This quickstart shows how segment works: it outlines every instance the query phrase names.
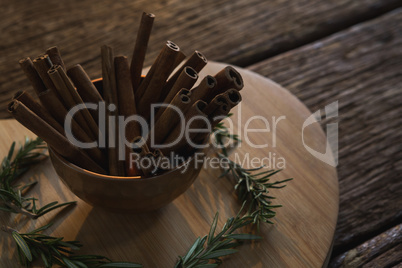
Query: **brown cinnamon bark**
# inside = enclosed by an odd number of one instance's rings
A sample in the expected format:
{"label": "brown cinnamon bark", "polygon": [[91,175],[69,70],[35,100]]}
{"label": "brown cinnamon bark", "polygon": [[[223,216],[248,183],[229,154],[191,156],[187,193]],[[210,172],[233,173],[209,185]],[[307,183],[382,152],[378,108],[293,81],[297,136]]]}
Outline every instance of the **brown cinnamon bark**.
{"label": "brown cinnamon bark", "polygon": [[61,57],[60,51],[59,51],[58,47],[54,46],[52,47],[51,47],[46,50],[46,54],[49,56],[50,60],[51,61],[53,65],[60,65],[65,71],[66,69],[64,63]]}
{"label": "brown cinnamon bark", "polygon": [[[139,161],[142,157],[144,157],[150,153],[150,151],[145,141],[141,136],[137,136],[132,140],[132,144],[131,153],[136,153]],[[137,176],[135,175],[143,176],[145,175],[140,166],[138,166],[134,163],[130,163],[129,165],[128,163],[128,170],[127,172],[128,176]]]}
{"label": "brown cinnamon bark", "polygon": [[[103,87],[104,99],[107,107],[106,111],[107,111],[107,125],[106,129],[107,133],[108,147],[109,171],[110,175],[120,176],[124,176],[125,173],[124,162],[118,160],[118,151],[116,147],[118,144],[117,125],[116,127],[118,111],[118,106],[116,84],[114,61],[113,50],[111,47],[105,45],[101,47],[102,69]],[[110,105],[114,105],[115,109],[111,109]]]}
{"label": "brown cinnamon bark", "polygon": [[[19,91],[14,95],[13,99],[20,101],[22,103],[29,109],[38,116],[45,121],[52,127],[65,137],[65,129],[48,113],[46,109],[33,99],[33,97],[27,92],[23,91]],[[104,155],[99,148],[95,147],[96,148],[85,149],[84,151],[97,163],[102,166],[107,162]],[[74,119],[71,123],[72,132],[77,138],[79,141],[87,143],[93,141],[89,137],[78,125]]]}
{"label": "brown cinnamon bark", "polygon": [[64,122],[67,111],[64,104],[61,100],[61,98],[58,93],[52,81],[47,72],[52,65],[47,55],[44,55],[34,59],[33,64],[44,85],[47,90],[39,92],[38,96],[44,108],[48,110],[51,115],[62,125],[64,125]]}
{"label": "brown cinnamon bark", "polygon": [[[58,98],[54,96],[53,91],[47,90],[40,93],[39,98],[45,109],[56,119],[58,123],[64,126],[64,122],[67,114],[68,113],[64,106]],[[89,142],[93,141],[83,129],[79,126],[77,122],[73,119],[71,123],[72,132],[77,138],[79,140],[83,142]]]}
{"label": "brown cinnamon bark", "polygon": [[191,89],[197,80],[198,78],[198,74],[192,67],[186,66],[181,73],[173,86],[168,93],[163,102],[166,103],[170,103],[178,92],[183,88],[186,88]]}
{"label": "brown cinnamon bark", "polygon": [[38,94],[39,99],[44,108],[62,125],[64,125],[64,121],[67,114],[67,111],[64,105],[56,95],[54,90],[47,89],[47,90],[42,92]]}
{"label": "brown cinnamon bark", "polygon": [[132,85],[134,92],[136,92],[140,84],[141,78],[141,74],[148,44],[155,16],[154,14],[143,12],[140,24],[138,31],[130,68]]}
{"label": "brown cinnamon bark", "polygon": [[181,112],[183,116],[190,107],[191,102],[191,98],[189,96],[190,91],[186,89],[182,89],[181,91],[177,93],[175,97],[169,105],[160,116],[157,120],[155,124],[151,129],[148,140],[147,139],[148,144],[151,144],[153,138],[153,144],[159,145],[162,144],[172,131],[177,125],[180,121],[181,117],[177,110]]}
{"label": "brown cinnamon bark", "polygon": [[214,94],[210,92],[215,92],[217,89],[217,83],[214,77],[207,75],[207,76],[203,78],[203,79],[198,86],[191,89],[191,94],[193,102],[200,100],[206,101],[206,96],[210,94]]}
{"label": "brown cinnamon bark", "polygon": [[56,121],[41,104],[36,101],[28,92],[24,91],[19,91],[13,95],[13,100],[17,100],[24,104],[25,106],[38,116],[45,121],[56,130],[61,134],[62,134],[64,137],[65,133],[63,126]]}
{"label": "brown cinnamon bark", "polygon": [[230,89],[223,93],[223,94],[227,101],[229,110],[236,106],[240,103],[242,99],[241,95],[239,91],[235,89]]}
{"label": "brown cinnamon bark", "polygon": [[227,116],[230,110],[229,106],[226,104],[221,103],[213,112],[208,115],[208,117],[212,125],[212,129],[221,121]]}
{"label": "brown cinnamon bark", "polygon": [[161,150],[164,155],[168,155],[172,152],[179,154],[185,153],[181,150],[191,147],[191,142],[195,143],[194,142],[194,138],[198,135],[199,132],[189,131],[189,129],[203,129],[206,133],[210,133],[212,129],[208,129],[209,121],[208,116],[204,112],[204,111],[208,104],[203,101],[199,100],[193,104],[185,114],[185,125],[187,129],[182,129],[182,127],[178,126],[172,130],[164,143],[170,147],[166,148],[161,148]]}
{"label": "brown cinnamon bark", "polygon": [[[137,114],[134,93],[132,87],[129,65],[127,57],[123,56],[119,56],[114,59],[116,78],[117,92],[118,100],[119,108],[118,106],[119,114],[120,115],[124,116],[124,120],[129,117]],[[125,130],[119,130],[121,131],[120,135],[124,134],[124,137],[120,137],[120,141],[126,140],[130,142],[141,133],[139,125],[136,121],[131,121],[125,124]],[[125,151],[126,166],[126,171],[127,175],[130,172],[128,164],[129,164],[129,160],[130,148],[126,145],[124,145]]]}
{"label": "brown cinnamon bark", "polygon": [[175,65],[176,67],[180,65],[186,57],[186,56],[180,49],[180,52],[179,52],[175,62]]}
{"label": "brown cinnamon bark", "polygon": [[[76,106],[80,104],[85,106],[82,100],[69,79],[60,65],[53,65],[51,69],[48,72],[48,73],[67,108],[69,110]],[[78,111],[74,114],[74,118],[80,126],[92,139],[97,140],[99,131],[98,127],[91,115],[86,107],[84,107]]]}
{"label": "brown cinnamon bark", "polygon": [[228,106],[228,102],[224,94],[219,94],[210,102],[204,111],[208,116],[209,116],[214,113],[216,109],[219,109],[222,105],[226,105],[226,107]]}
{"label": "brown cinnamon bark", "polygon": [[38,116],[26,107],[24,104],[17,100],[13,100],[8,107],[9,112],[13,115],[15,119],[45,141],[53,149],[72,163],[78,166],[91,171],[103,174],[105,174],[105,170],[96,163],[81,150],[68,141],[67,139],[45,121]]}
{"label": "brown cinnamon bark", "polygon": [[227,90],[231,88],[238,90],[241,90],[244,86],[242,77],[241,76],[233,67],[229,66],[227,66],[216,74],[214,77],[215,78],[217,82],[218,90],[215,92],[211,92],[211,94],[208,94],[205,100],[208,102],[213,99],[216,95],[223,93]]}
{"label": "brown cinnamon bark", "polygon": [[42,80],[47,90],[51,91],[53,95],[59,99],[61,102],[61,97],[56,90],[56,89],[52,81],[47,72],[53,65],[48,55],[45,54],[36,58],[33,60],[33,64],[35,68]]}
{"label": "brown cinnamon bark", "polygon": [[224,104],[227,105],[228,110],[230,111],[230,110],[241,102],[242,98],[239,91],[235,89],[229,89],[223,93],[219,94],[210,102],[205,110],[205,112],[210,118],[212,114],[216,112],[214,111]]}
{"label": "brown cinnamon bark", "polygon": [[[223,100],[220,98],[224,98],[223,94],[221,94],[214,98],[214,99],[208,106],[205,111],[209,109],[210,109],[209,113],[205,112],[207,113],[211,128],[211,132],[203,132],[197,133],[193,139],[194,143],[198,145],[205,145],[208,140],[210,135],[219,122],[220,122],[227,116],[230,111],[231,104],[227,104],[227,100]],[[191,152],[195,150],[189,146],[188,145],[185,149]],[[234,91],[238,92],[237,90]],[[220,97],[219,99],[217,98]]]}
{"label": "brown cinnamon bark", "polygon": [[[66,70],[68,75],[74,84],[78,93],[82,99],[86,103],[93,103],[98,104],[103,101],[103,99],[87,74],[84,70],[81,65],[78,64]],[[98,116],[98,111],[93,109],[89,109],[90,113],[97,124],[99,119]]]}
{"label": "brown cinnamon bark", "polygon": [[159,102],[159,99],[155,101],[155,96],[159,97],[162,93],[164,86],[168,77],[175,67],[175,62],[179,53],[180,48],[172,42],[167,42],[166,44],[160,53],[157,59],[152,66],[149,72],[141,83],[137,93],[138,93],[138,98],[136,94],[137,107],[138,113],[148,120],[150,115],[151,109],[151,104],[155,102]]}
{"label": "brown cinnamon bark", "polygon": [[19,62],[20,66],[29,80],[35,91],[38,96],[41,92],[42,92],[46,91],[46,87],[43,82],[38,73],[34,67],[32,60],[28,57],[27,58],[21,59]]}
{"label": "brown cinnamon bark", "polygon": [[[240,103],[242,99],[239,91],[235,89],[230,89],[225,92],[218,95],[212,100],[205,110],[206,115],[207,114],[210,121],[212,130],[216,127],[216,125],[220,122],[227,116],[231,109]],[[209,137],[210,133],[199,133],[194,139],[197,144],[205,144]]]}
{"label": "brown cinnamon bark", "polygon": [[152,153],[148,153],[141,158],[143,158],[148,159],[149,163],[149,165],[142,167],[141,170],[143,174],[144,178],[147,178],[152,176],[153,174],[154,169],[155,171],[155,166],[153,165],[155,157]]}
{"label": "brown cinnamon bark", "polygon": [[176,70],[174,74],[170,77],[166,84],[164,88],[164,92],[169,92],[182,72],[185,67],[187,66],[191,67],[198,73],[200,72],[207,63],[207,59],[206,58],[201,52],[197,51],[195,51],[183,64],[180,68]]}
{"label": "brown cinnamon bark", "polygon": [[[83,103],[61,66],[57,65],[52,67],[48,72],[56,88],[62,97],[63,101],[66,105],[68,110],[79,104],[83,104]],[[99,130],[97,125],[94,121],[89,112],[85,107],[76,112],[71,123],[71,130],[77,137],[85,142],[99,141],[98,136]],[[96,162],[100,165],[104,165],[106,162],[106,157],[99,148],[84,149],[92,158]]]}

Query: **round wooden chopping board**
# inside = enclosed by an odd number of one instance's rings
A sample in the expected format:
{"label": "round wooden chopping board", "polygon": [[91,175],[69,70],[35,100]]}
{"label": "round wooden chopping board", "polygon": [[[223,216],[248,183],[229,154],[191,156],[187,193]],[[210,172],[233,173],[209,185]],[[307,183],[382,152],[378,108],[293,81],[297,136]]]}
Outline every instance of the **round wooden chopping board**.
{"label": "round wooden chopping board", "polygon": [[[303,124],[311,114],[299,100],[285,89],[268,79],[246,70],[237,68],[243,77],[245,86],[241,92],[243,99],[242,103],[234,109],[232,119],[234,131],[244,142],[234,151],[232,157],[240,161],[255,160],[254,164],[263,159],[264,164],[285,169],[272,178],[273,181],[293,178],[284,189],[272,189],[271,194],[277,198],[273,203],[284,205],[277,210],[273,225],[263,224],[260,231],[263,240],[245,244],[239,247],[239,252],[225,259],[222,267],[323,267],[330,252],[338,214],[338,182],[335,168],[312,155],[304,146],[324,154],[327,147],[326,137],[318,122],[309,125],[303,129]],[[22,180],[27,180],[33,176],[40,183],[30,194],[37,196],[41,200],[40,205],[56,200],[60,202],[78,200],[77,206],[59,213],[54,212],[22,227],[28,229],[38,227],[51,221],[56,222],[50,231],[54,236],[62,236],[69,240],[79,240],[85,245],[81,253],[105,255],[116,261],[131,261],[141,263],[146,267],[173,267],[179,255],[184,255],[197,237],[207,235],[216,210],[220,213],[218,229],[222,227],[227,218],[236,215],[240,206],[233,189],[233,180],[219,177],[221,170],[208,167],[202,170],[196,181],[188,191],[167,206],[157,211],[143,214],[118,214],[88,205],[73,195],[59,180],[48,159],[32,169]],[[0,141],[1,157],[5,156],[8,148],[13,140],[22,140],[25,135],[32,136],[30,132],[13,120],[2,120],[0,124]],[[15,249],[14,244],[2,239],[0,249],[3,253],[0,262],[1,267],[13,267],[16,260],[14,255]],[[208,74],[214,75],[226,65],[218,63],[209,63],[200,74],[201,78]],[[12,225],[15,217],[0,213],[1,224]],[[262,148],[255,148],[251,144],[257,145]]]}

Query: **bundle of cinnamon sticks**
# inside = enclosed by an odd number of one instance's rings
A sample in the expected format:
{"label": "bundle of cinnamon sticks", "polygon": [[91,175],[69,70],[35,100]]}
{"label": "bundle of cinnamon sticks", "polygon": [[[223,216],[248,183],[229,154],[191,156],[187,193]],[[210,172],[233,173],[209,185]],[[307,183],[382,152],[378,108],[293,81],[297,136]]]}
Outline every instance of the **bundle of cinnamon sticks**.
{"label": "bundle of cinnamon sticks", "polygon": [[94,84],[79,64],[66,69],[58,48],[52,47],[33,60],[26,58],[20,60],[20,66],[31,83],[39,100],[25,91],[16,92],[7,109],[18,121],[47,142],[50,148],[72,163],[90,171],[117,176],[135,176],[148,177],[163,172],[166,168],[152,166],[143,167],[129,163],[134,153],[140,159],[155,159],[174,154],[188,157],[196,151],[199,145],[204,145],[213,129],[241,100],[240,90],[243,86],[242,76],[232,67],[228,66],[213,76],[209,75],[201,79],[197,87],[198,74],[207,63],[205,56],[197,50],[187,58],[176,44],[170,41],[166,42],[146,75],[141,75],[146,52],[155,16],[143,12],[131,62],[124,56],[115,56],[112,48],[108,46],[101,46],[102,72],[102,81]]}

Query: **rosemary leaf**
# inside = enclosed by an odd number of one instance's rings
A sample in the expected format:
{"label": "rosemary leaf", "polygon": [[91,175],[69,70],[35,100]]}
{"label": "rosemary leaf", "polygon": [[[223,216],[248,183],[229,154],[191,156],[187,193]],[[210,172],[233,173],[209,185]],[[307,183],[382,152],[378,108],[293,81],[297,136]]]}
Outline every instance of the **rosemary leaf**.
{"label": "rosemary leaf", "polygon": [[44,153],[39,151],[46,149],[44,143],[39,137],[33,140],[26,138],[24,144],[16,151],[16,144],[14,141],[11,145],[7,155],[3,160],[1,164],[0,175],[0,209],[3,210],[15,213],[19,213],[34,219],[38,218],[55,209],[77,203],[74,201],[60,204],[56,201],[48,204],[39,209],[36,206],[36,199],[31,197],[25,197],[23,193],[27,188],[34,186],[36,182],[31,182],[22,186],[14,185],[17,178],[28,170],[30,166],[37,163],[45,158]]}
{"label": "rosemary leaf", "polygon": [[215,236],[217,221],[218,223],[218,213],[216,213],[211,225],[209,234],[202,239],[199,236],[184,257],[179,256],[179,259],[176,264],[176,268],[207,267],[215,267],[223,261],[219,258],[239,252],[234,248],[240,245],[239,241],[248,240],[260,239],[261,237],[249,234],[231,234],[244,226],[252,223],[252,219],[250,215],[239,216],[244,207],[244,203],[236,217],[232,218],[228,218],[221,231]]}
{"label": "rosemary leaf", "polygon": [[3,231],[11,233],[18,247],[20,263],[28,268],[35,259],[42,259],[44,267],[52,267],[52,264],[57,264],[64,267],[73,268],[83,268],[81,267],[94,268],[101,267],[132,268],[143,267],[140,264],[127,262],[113,262],[109,259],[105,257],[96,255],[75,255],[74,251],[80,250],[82,246],[78,241],[64,241],[62,237],[58,238],[40,233],[52,225],[48,224],[27,233],[20,233],[8,227],[2,227]]}
{"label": "rosemary leaf", "polygon": [[228,168],[223,168],[223,171],[220,177],[229,176],[236,182],[234,187],[238,198],[241,202],[248,201],[249,205],[248,211],[249,213],[253,212],[253,223],[256,223],[259,227],[260,221],[269,223],[273,223],[269,219],[274,217],[277,213],[271,209],[278,207],[279,206],[272,206],[270,200],[275,198],[269,195],[269,189],[279,189],[286,186],[284,183],[292,180],[292,178],[274,182],[269,182],[270,178],[282,170],[270,170],[262,171],[263,166],[251,169],[247,169],[229,159],[228,150],[224,145],[224,141],[230,139],[236,142],[231,144],[236,146],[236,144],[241,141],[237,135],[230,134],[227,128],[223,124],[219,124],[214,130],[215,142],[222,151],[217,153],[217,155],[228,164]]}
{"label": "rosemary leaf", "polygon": [[18,232],[14,231],[12,234],[13,237],[16,243],[20,249],[24,254],[26,258],[28,261],[32,261],[32,255],[30,249],[25,241],[20,235]]}

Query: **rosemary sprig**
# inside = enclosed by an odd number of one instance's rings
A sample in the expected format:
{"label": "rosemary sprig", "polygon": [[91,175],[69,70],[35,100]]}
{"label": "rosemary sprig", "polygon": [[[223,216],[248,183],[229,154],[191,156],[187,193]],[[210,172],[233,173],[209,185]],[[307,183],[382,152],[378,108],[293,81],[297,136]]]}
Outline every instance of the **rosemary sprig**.
{"label": "rosemary sprig", "polygon": [[241,141],[238,136],[230,133],[223,123],[217,125],[214,131],[215,142],[221,150],[221,153],[218,153],[219,158],[224,159],[228,164],[226,169],[225,167],[221,176],[221,177],[229,175],[229,173],[236,183],[234,188],[240,201],[248,201],[248,213],[253,219],[253,223],[257,224],[258,230],[261,222],[272,223],[271,219],[277,214],[273,209],[280,207],[282,205],[272,205],[271,199],[276,199],[269,194],[269,189],[286,187],[285,182],[292,180],[292,178],[274,182],[270,182],[271,177],[282,170],[270,170],[262,171],[263,166],[253,169],[247,169],[229,159],[229,154],[227,149],[224,145],[226,141],[233,140],[235,145]]}
{"label": "rosemary sprig", "polygon": [[[106,257],[97,255],[74,255],[74,250],[79,250],[82,246],[79,241],[63,241],[64,238],[57,238],[40,233],[48,228],[52,225],[49,224],[27,233],[21,233],[11,227],[3,226],[0,228],[5,232],[9,232],[16,243],[19,260],[22,265],[29,267],[34,260],[41,258],[45,267],[51,267],[54,265],[71,268],[112,267],[132,267],[130,268],[143,267],[139,264],[126,262],[113,262]],[[14,185],[18,177],[28,170],[30,166],[41,161],[46,157],[43,152],[46,147],[40,138],[33,140],[27,138],[19,150],[15,153],[15,142],[12,143],[7,156],[3,159],[0,169],[0,210],[22,214],[30,218],[35,219],[57,208],[77,202],[66,202],[59,205],[57,201],[49,203],[41,208],[36,208],[36,203],[37,199],[32,197],[28,198],[23,196],[23,191],[37,183],[34,182],[23,185]]]}
{"label": "rosemary sprig", "polygon": [[107,267],[117,267],[132,268],[143,267],[139,264],[126,262],[113,262],[109,259],[105,257],[96,255],[74,255],[74,251],[80,249],[83,245],[78,241],[64,241],[62,237],[58,238],[42,234],[41,232],[52,226],[49,224],[27,233],[21,233],[9,227],[2,227],[2,230],[11,234],[17,246],[19,260],[22,265],[29,267],[34,260],[41,259],[45,268],[49,268],[54,265],[58,265],[62,267],[74,268]]}
{"label": "rosemary sprig", "polygon": [[[270,219],[276,215],[274,208],[280,207],[280,205],[272,205],[271,200],[275,198],[269,195],[269,188],[281,188],[285,187],[284,183],[292,179],[273,182],[269,182],[269,178],[281,170],[271,170],[254,173],[264,168],[263,166],[255,169],[246,169],[229,159],[229,154],[227,149],[224,145],[226,140],[232,140],[235,145],[241,141],[237,135],[230,133],[223,123],[219,123],[214,130],[215,142],[222,151],[217,155],[229,165],[223,172],[221,176],[225,176],[230,173],[236,182],[235,189],[237,191],[238,197],[243,203],[243,205],[236,217],[229,218],[219,233],[214,236],[218,219],[218,214],[217,212],[211,226],[209,234],[202,238],[198,237],[184,257],[180,256],[175,268],[206,268],[219,266],[222,262],[220,258],[237,252],[236,248],[241,240],[250,240],[261,239],[261,237],[250,234],[236,234],[233,232],[247,225],[257,224],[258,228],[261,221],[271,223]],[[240,218],[240,214],[247,202],[249,202],[247,213]]]}
{"label": "rosemary sprig", "polygon": [[23,185],[15,185],[16,179],[28,170],[30,166],[37,163],[46,158],[43,151],[46,147],[43,141],[39,138],[33,140],[26,138],[25,143],[15,152],[15,142],[13,142],[6,157],[2,161],[0,169],[0,210],[15,213],[19,213],[29,217],[35,219],[57,208],[76,203],[75,201],[71,202],[67,202],[60,204],[56,201],[43,206],[42,208],[37,208],[36,203],[37,199],[33,197],[24,197],[23,192],[27,189],[35,185],[38,182],[33,182]]}
{"label": "rosemary sprig", "polygon": [[253,217],[247,214],[241,217],[240,214],[243,209],[245,203],[244,203],[238,214],[234,217],[228,218],[221,231],[215,235],[218,219],[218,212],[216,213],[210,228],[209,234],[202,238],[198,237],[187,253],[183,257],[179,255],[179,259],[174,268],[201,268],[216,267],[222,263],[221,257],[233,254],[239,251],[233,248],[239,246],[242,240],[252,240],[261,239],[260,236],[244,233],[234,233],[236,230],[253,223]]}

